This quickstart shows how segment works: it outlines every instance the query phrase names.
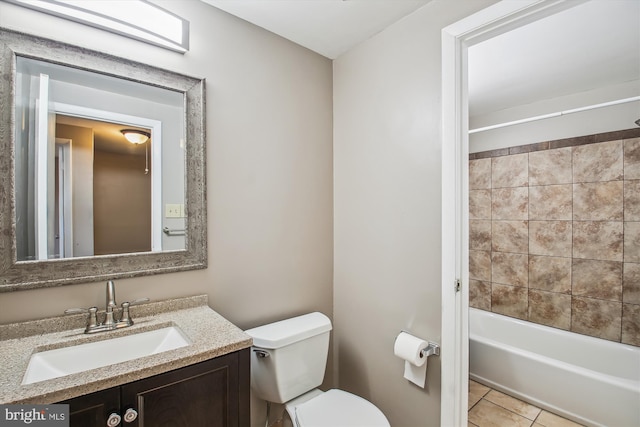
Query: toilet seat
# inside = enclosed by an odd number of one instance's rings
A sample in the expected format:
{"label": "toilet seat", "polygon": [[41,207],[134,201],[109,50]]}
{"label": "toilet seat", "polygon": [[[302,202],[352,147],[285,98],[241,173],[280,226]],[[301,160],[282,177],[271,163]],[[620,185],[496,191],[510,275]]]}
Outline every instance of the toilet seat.
{"label": "toilet seat", "polygon": [[372,403],[360,397],[341,390],[332,389],[294,407],[297,427],[327,427],[331,426],[350,427],[389,427],[390,425],[383,413]]}

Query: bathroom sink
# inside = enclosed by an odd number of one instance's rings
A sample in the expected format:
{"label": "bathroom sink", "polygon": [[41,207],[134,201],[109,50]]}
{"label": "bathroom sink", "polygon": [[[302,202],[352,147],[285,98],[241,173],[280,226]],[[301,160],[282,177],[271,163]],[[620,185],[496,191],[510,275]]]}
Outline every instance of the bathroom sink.
{"label": "bathroom sink", "polygon": [[192,343],[188,338],[177,326],[170,326],[159,329],[98,341],[34,353],[30,359],[22,384],[29,384],[119,363],[151,355],[186,346]]}

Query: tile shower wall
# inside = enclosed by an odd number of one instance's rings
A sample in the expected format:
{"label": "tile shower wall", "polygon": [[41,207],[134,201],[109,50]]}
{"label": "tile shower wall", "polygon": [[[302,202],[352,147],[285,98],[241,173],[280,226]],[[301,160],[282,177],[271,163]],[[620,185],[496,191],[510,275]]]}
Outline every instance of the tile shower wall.
{"label": "tile shower wall", "polygon": [[470,306],[578,333],[633,345],[640,346],[640,130],[634,130],[595,135],[472,154],[469,163],[470,180],[469,211],[470,221]]}

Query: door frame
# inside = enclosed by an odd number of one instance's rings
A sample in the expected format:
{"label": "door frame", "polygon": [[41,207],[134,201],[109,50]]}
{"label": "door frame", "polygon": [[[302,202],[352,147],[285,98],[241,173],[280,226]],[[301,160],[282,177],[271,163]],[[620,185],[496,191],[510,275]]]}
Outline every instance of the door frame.
{"label": "door frame", "polygon": [[442,221],[442,299],[441,422],[442,426],[458,426],[467,425],[468,407],[468,374],[469,346],[468,309],[469,305],[468,224],[468,159],[469,153],[468,130],[468,74],[467,51],[468,47],[583,3],[589,0],[578,0],[569,2],[562,0],[503,0],[443,29],[442,34]]}
{"label": "door frame", "polygon": [[58,247],[59,257],[63,258],[68,257],[73,257],[73,224],[72,193],[72,178],[73,174],[72,167],[72,140],[67,138],[55,138],[55,147],[58,159],[58,177],[57,202],[56,200],[58,215]]}
{"label": "door frame", "polygon": [[65,115],[103,121],[118,124],[125,126],[143,127],[151,130],[151,166],[151,252],[161,252],[163,235],[162,230],[162,217],[163,213],[162,202],[162,122],[158,120],[86,107],[58,102],[53,102],[53,112]]}

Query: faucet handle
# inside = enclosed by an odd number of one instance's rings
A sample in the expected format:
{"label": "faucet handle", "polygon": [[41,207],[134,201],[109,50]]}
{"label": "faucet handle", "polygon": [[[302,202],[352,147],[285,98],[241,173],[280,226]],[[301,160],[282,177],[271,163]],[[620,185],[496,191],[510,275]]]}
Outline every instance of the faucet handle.
{"label": "faucet handle", "polygon": [[73,308],[65,310],[64,313],[68,315],[73,314],[89,313],[89,317],[87,325],[87,330],[94,328],[98,326],[97,318],[97,314],[98,308],[94,306],[88,309],[78,308]]}
{"label": "faucet handle", "polygon": [[130,306],[139,304],[150,301],[149,298],[140,298],[142,299],[137,299],[131,302],[123,302],[121,305],[122,309],[122,313],[120,323],[124,323],[129,326],[133,325],[133,321],[130,316],[129,309]]}

